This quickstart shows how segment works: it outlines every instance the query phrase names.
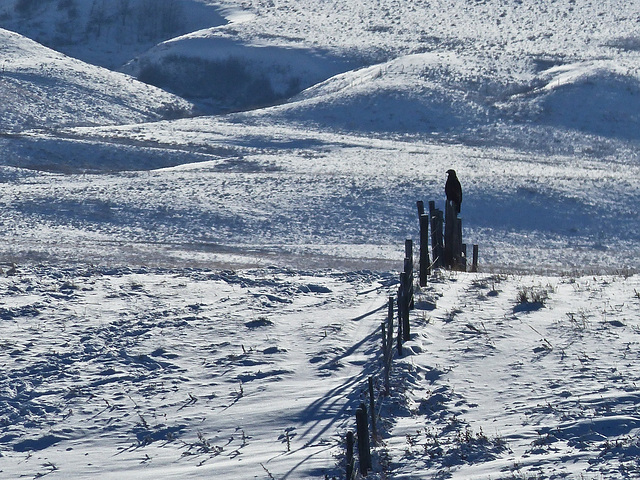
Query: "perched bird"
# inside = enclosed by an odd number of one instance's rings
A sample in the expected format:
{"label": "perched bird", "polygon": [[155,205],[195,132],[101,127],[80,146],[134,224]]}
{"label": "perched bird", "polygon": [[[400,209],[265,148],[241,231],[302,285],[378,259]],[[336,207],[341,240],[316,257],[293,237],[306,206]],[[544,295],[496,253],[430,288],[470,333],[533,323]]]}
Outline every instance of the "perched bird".
{"label": "perched bird", "polygon": [[462,188],[454,170],[451,169],[446,172],[448,176],[445,186],[445,192],[447,201],[453,202],[455,205],[457,213],[460,213],[460,208],[462,200]]}

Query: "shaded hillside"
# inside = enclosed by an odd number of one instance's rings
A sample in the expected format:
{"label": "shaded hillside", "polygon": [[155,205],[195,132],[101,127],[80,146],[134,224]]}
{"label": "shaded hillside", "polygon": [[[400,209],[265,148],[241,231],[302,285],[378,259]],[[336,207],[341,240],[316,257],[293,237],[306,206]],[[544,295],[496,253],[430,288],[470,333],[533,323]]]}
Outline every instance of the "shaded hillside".
{"label": "shaded hillside", "polygon": [[51,129],[64,126],[105,125],[146,122],[167,118],[181,117],[194,114],[193,106],[180,98],[137,81],[129,76],[86,64],[53,51],[17,34],[0,29],[0,41],[3,47],[2,72],[0,76],[0,110],[3,132],[13,132],[34,128]]}
{"label": "shaded hillside", "polygon": [[195,0],[86,0],[0,0],[0,26],[22,34],[38,42],[86,62],[114,69],[119,67],[158,42],[199,29],[219,25],[225,22],[216,8]]}

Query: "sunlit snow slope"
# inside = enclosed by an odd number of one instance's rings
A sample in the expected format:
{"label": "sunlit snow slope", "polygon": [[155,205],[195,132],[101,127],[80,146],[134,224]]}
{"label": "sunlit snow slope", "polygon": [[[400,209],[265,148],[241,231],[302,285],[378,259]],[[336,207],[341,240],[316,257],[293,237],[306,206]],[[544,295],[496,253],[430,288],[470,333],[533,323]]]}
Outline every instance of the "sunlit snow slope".
{"label": "sunlit snow slope", "polygon": [[[177,1],[187,19],[206,7],[199,30],[170,37],[156,45],[140,44],[123,69],[196,101],[203,110],[234,113],[162,122],[146,122],[190,107],[128,78],[78,63],[64,63],[48,49],[37,55],[30,90],[51,89],[38,104],[16,94],[18,55],[7,56],[4,94],[9,97],[0,144],[4,174],[11,184],[3,200],[9,236],[20,240],[4,248],[9,259],[54,258],[65,250],[75,258],[121,258],[138,262],[176,262],[176,258],[216,265],[295,264],[388,266],[406,237],[416,237],[415,200],[442,202],[446,169],[458,169],[465,193],[462,214],[467,243],[479,243],[484,268],[543,270],[613,270],[638,267],[639,204],[640,56],[637,9],[628,2],[595,3],[586,1],[526,2],[485,1],[381,2],[259,1],[250,4]],[[86,96],[73,86],[56,95],[50,79],[76,86],[84,76],[92,79]],[[15,10],[5,1],[5,24],[17,23]],[[22,168],[68,174],[64,177],[14,170]],[[87,35],[87,49],[105,40]],[[28,18],[49,18],[44,7]],[[56,22],[40,22],[46,33]],[[143,1],[131,3],[133,10],[144,7]],[[46,126],[47,132],[22,130]],[[9,45],[18,38],[5,33]],[[86,179],[84,173],[103,173]]]}

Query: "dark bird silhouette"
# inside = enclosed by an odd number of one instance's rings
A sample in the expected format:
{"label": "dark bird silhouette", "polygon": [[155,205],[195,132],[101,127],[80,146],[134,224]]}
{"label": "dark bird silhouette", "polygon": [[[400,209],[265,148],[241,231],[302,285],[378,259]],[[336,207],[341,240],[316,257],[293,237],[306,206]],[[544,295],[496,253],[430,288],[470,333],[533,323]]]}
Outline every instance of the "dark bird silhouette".
{"label": "dark bird silhouette", "polygon": [[456,208],[456,212],[460,214],[460,208],[462,200],[462,188],[454,170],[451,169],[446,172],[448,176],[445,186],[445,192],[448,203],[450,201],[454,203]]}

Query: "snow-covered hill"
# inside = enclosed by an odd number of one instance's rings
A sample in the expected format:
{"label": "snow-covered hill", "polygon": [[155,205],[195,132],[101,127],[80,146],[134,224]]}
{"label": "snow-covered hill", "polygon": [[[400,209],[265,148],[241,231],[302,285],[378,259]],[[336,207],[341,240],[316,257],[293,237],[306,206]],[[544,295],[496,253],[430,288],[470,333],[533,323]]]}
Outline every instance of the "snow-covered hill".
{"label": "snow-covered hill", "polygon": [[0,0],[0,27],[19,33],[49,47],[86,62],[112,69],[118,68],[157,43],[179,35],[226,23],[218,8],[198,0],[116,0],[112,1],[94,0]]}
{"label": "snow-covered hill", "polygon": [[159,89],[139,82],[128,76],[99,67],[92,66],[53,51],[19,35],[5,30],[0,30],[0,40],[2,56],[0,60],[0,113],[2,120],[2,133],[17,133],[30,129],[51,130],[65,126],[107,125],[145,122],[167,118],[174,118],[193,114],[195,108],[189,102]]}

